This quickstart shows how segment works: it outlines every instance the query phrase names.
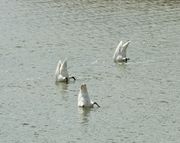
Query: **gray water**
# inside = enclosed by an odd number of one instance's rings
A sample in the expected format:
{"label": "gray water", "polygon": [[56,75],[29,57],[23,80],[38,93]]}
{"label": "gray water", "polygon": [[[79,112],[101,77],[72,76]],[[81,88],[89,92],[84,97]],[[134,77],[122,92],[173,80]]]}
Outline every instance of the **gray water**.
{"label": "gray water", "polygon": [[[180,0],[111,0],[78,0],[74,1],[58,0],[1,0],[0,3],[0,118],[0,143],[91,143],[180,143],[180,137],[180,43]],[[63,59],[68,58],[68,69],[71,75],[76,77],[77,81],[66,84],[55,84],[54,72],[59,59]],[[77,97],[81,83],[86,83],[91,98],[102,106],[88,110],[82,110],[77,107]],[[112,57],[115,49],[120,40],[126,41],[131,39],[131,43],[127,50],[127,55],[130,59],[129,63],[118,65],[113,63]]]}

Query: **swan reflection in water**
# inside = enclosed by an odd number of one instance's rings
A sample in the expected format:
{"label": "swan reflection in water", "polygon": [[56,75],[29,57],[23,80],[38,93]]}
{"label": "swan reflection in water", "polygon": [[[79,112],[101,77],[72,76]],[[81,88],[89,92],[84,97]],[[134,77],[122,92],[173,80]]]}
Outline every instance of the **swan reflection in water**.
{"label": "swan reflection in water", "polygon": [[85,124],[88,123],[90,115],[90,110],[91,112],[92,108],[78,108],[78,113],[79,111],[81,122],[80,120],[81,124]]}

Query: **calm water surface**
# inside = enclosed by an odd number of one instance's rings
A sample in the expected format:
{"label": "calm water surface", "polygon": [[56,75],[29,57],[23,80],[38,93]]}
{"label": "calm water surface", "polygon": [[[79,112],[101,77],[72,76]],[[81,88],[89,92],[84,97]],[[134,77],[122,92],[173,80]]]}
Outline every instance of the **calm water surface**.
{"label": "calm water surface", "polygon": [[[180,138],[180,41],[180,0],[125,0],[78,0],[74,1],[58,0],[1,0],[0,5],[0,118],[0,143],[83,143],[87,142],[98,143],[180,143]],[[70,74],[77,77],[77,81],[69,84],[55,84],[54,73],[58,60],[68,58],[68,65]],[[91,97],[101,105],[101,108],[96,108],[89,110],[82,110],[77,107],[77,96],[81,83],[86,83]],[[131,59],[127,64],[117,65],[113,63],[112,56],[115,49],[120,40],[131,40],[127,55]]]}

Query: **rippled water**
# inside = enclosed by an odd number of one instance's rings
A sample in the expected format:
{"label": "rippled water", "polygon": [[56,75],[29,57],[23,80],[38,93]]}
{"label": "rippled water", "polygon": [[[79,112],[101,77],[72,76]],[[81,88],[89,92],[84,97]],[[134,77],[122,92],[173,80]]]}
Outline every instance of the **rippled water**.
{"label": "rippled water", "polygon": [[[180,1],[178,0],[107,0],[78,0],[74,1],[58,0],[1,0],[0,5],[0,105],[0,143],[66,143],[83,142],[132,143],[180,143],[180,138],[180,44]],[[70,74],[76,76],[78,81],[68,84],[60,84],[56,85],[54,81],[54,73],[58,60],[68,58],[68,65]],[[91,97],[101,105],[101,108],[96,108],[89,110],[82,110],[77,107],[77,96],[81,83],[86,83]],[[127,55],[131,59],[127,64],[117,65],[113,63],[112,56],[115,49],[120,40],[131,40]]]}

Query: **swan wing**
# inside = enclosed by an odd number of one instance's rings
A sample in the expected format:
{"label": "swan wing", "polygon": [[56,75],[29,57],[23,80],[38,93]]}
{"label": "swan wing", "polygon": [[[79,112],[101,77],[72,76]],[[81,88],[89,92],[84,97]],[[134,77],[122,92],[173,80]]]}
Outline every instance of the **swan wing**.
{"label": "swan wing", "polygon": [[131,41],[127,41],[127,42],[123,44],[121,50],[122,58],[125,58],[126,56],[126,50],[130,42]]}
{"label": "swan wing", "polygon": [[61,62],[60,70],[60,74],[64,77],[69,77],[68,71],[67,68],[67,61],[65,59],[62,64]]}
{"label": "swan wing", "polygon": [[60,74],[61,61],[62,60],[59,60],[56,68],[55,74],[56,76]]}
{"label": "swan wing", "polygon": [[120,41],[114,53],[113,57],[114,61],[118,55],[121,54],[122,42],[123,41]]}

